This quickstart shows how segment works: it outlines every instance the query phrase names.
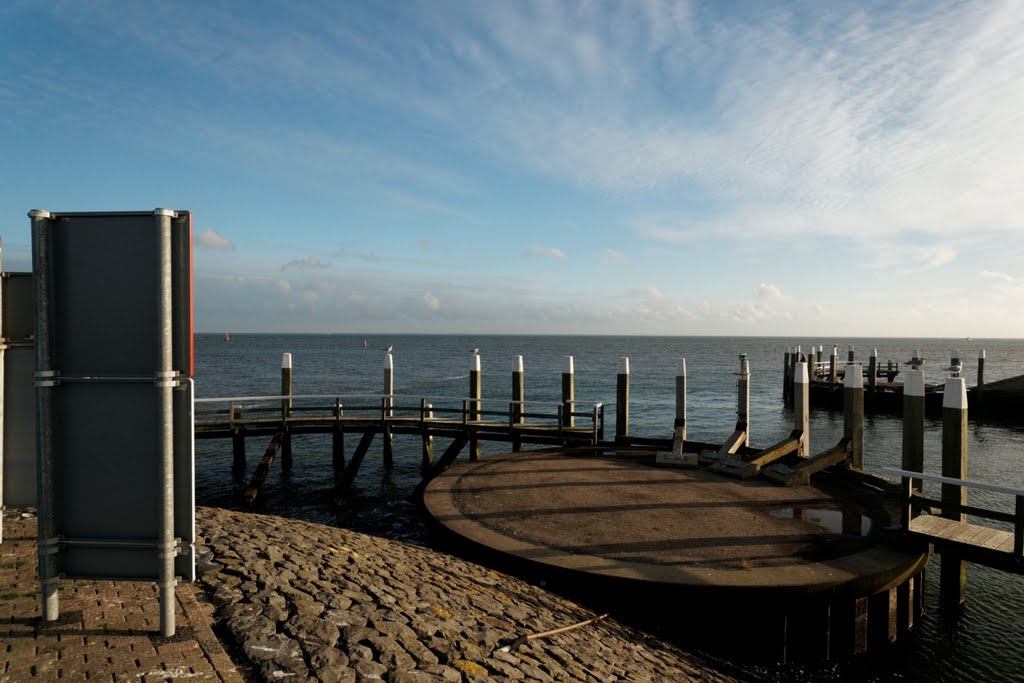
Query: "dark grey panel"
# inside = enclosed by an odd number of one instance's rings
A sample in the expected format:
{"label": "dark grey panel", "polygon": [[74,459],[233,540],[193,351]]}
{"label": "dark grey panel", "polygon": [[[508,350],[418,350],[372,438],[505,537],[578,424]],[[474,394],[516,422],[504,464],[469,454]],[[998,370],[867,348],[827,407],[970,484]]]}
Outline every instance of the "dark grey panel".
{"label": "dark grey panel", "polygon": [[30,343],[33,332],[33,304],[32,281],[31,273],[4,273],[0,289],[2,289],[2,314],[2,329],[0,329],[0,336],[14,343]]}
{"label": "dark grey panel", "polygon": [[3,390],[3,482],[2,501],[4,505],[35,506],[37,498],[36,486],[35,413],[35,392],[33,384],[34,379],[35,357],[33,347],[9,347],[3,354],[4,363]]}
{"label": "dark grey panel", "polygon": [[[55,450],[57,531],[67,539],[157,540],[159,530],[160,506],[160,483],[157,443],[158,424],[156,387],[151,383],[65,383],[54,390]],[[62,549],[61,568],[68,577],[157,578],[156,550],[85,548],[70,543]],[[194,543],[191,425],[186,433],[175,437],[175,534],[187,545]],[[175,390],[175,422],[182,425],[190,411],[190,392]],[[192,553],[176,561],[176,573],[192,579]]]}
{"label": "dark grey panel", "polygon": [[158,292],[157,229],[152,215],[103,216],[58,216],[51,224],[53,306],[51,310],[54,366],[63,375],[152,375],[158,364],[157,310]]}

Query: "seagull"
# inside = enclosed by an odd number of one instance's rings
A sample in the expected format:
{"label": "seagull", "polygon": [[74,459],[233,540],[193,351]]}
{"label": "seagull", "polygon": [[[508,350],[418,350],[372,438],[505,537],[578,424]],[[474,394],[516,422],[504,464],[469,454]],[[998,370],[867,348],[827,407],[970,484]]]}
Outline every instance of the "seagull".
{"label": "seagull", "polygon": [[959,375],[962,370],[962,363],[957,358],[956,362],[952,362],[950,366],[944,369],[947,372],[951,373],[952,378],[959,377]]}
{"label": "seagull", "polygon": [[385,349],[386,353],[391,353],[393,349],[393,345],[391,345],[389,344]]}
{"label": "seagull", "polygon": [[921,367],[924,362],[924,358],[913,358],[909,361],[906,361],[904,364],[916,369]]}
{"label": "seagull", "polygon": [[470,352],[471,354],[478,355],[480,350],[479,347],[474,347]]}

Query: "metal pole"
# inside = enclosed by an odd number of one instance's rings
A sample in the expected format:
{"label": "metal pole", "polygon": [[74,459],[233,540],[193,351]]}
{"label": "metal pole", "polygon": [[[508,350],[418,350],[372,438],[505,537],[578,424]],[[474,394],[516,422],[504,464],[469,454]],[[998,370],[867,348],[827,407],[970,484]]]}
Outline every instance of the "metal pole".
{"label": "metal pole", "polygon": [[53,391],[57,383],[51,339],[51,295],[52,261],[50,237],[50,212],[34,209],[28,214],[31,219],[33,250],[33,285],[36,310],[35,323],[37,427],[37,483],[39,572],[42,616],[44,621],[56,621],[59,616],[59,602],[57,588],[56,556],[59,550],[56,526],[55,487],[55,447],[53,425]]}
{"label": "metal pole", "polygon": [[575,394],[574,371],[574,360],[573,356],[566,356],[564,369],[562,375],[562,400],[564,407],[562,415],[564,424],[563,426],[570,427],[574,427],[574,418],[572,414],[574,408]]}
{"label": "metal pole", "polygon": [[743,446],[749,446],[750,430],[749,420],[750,400],[750,376],[749,363],[745,353],[739,353],[740,367],[737,383],[737,418],[736,431],[743,430],[744,432]]}
{"label": "metal pole", "polygon": [[158,313],[158,344],[157,355],[159,362],[155,380],[158,396],[159,432],[157,436],[161,476],[160,533],[158,547],[161,634],[166,637],[173,636],[175,632],[175,591],[174,560],[175,556],[174,525],[173,413],[173,389],[175,385],[172,354],[173,350],[173,291],[171,245],[171,219],[177,215],[168,209],[156,209],[154,213],[158,235],[159,293],[157,301]]}
{"label": "metal pole", "polygon": [[809,406],[809,388],[808,363],[798,362],[794,370],[794,407],[795,421],[794,430],[800,434],[800,444],[797,451],[798,456],[807,458],[810,454]]}
{"label": "metal pole", "polygon": [[676,455],[682,455],[685,449],[686,429],[686,362],[683,358],[677,365],[675,384],[675,396],[676,402],[672,453]]}
{"label": "metal pole", "polygon": [[[481,405],[480,400],[482,396],[481,358],[479,353],[473,353],[471,362],[469,394],[471,399],[476,399],[471,402],[470,415],[469,419],[472,421],[479,421],[480,417]],[[481,453],[480,448],[480,442],[475,436],[470,439],[469,448],[469,457],[471,461],[479,459]]]}
{"label": "metal pole", "polygon": [[513,403],[511,407],[510,421],[513,427],[512,432],[512,445],[513,451],[522,451],[522,441],[518,431],[514,429],[515,425],[524,424],[523,414],[526,408],[522,402],[525,398],[524,366],[522,354],[514,357],[512,376],[512,395]]}
{"label": "metal pole", "polygon": [[616,441],[624,440],[629,434],[629,357],[621,357],[619,361],[616,388]]}

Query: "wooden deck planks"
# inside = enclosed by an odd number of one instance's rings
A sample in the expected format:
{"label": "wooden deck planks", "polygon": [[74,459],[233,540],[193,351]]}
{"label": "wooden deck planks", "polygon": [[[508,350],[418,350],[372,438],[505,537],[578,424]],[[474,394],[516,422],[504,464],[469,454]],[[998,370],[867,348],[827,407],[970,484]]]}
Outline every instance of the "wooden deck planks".
{"label": "wooden deck planks", "polygon": [[1013,533],[979,525],[973,525],[932,515],[922,515],[911,521],[909,531],[913,534],[930,540],[958,544],[983,550],[994,551],[1008,554],[1012,553],[1014,540]]}

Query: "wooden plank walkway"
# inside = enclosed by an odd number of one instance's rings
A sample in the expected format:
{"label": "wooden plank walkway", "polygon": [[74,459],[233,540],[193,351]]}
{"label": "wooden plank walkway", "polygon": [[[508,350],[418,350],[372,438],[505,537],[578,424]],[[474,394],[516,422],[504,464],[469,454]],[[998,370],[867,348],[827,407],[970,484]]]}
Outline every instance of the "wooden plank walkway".
{"label": "wooden plank walkway", "polygon": [[961,556],[965,560],[982,564],[1013,573],[1024,574],[1024,564],[1019,556],[1014,554],[1014,533],[976,524],[971,524],[934,515],[920,515],[911,520],[907,531],[910,536],[919,538],[934,544],[937,552],[952,552]]}

